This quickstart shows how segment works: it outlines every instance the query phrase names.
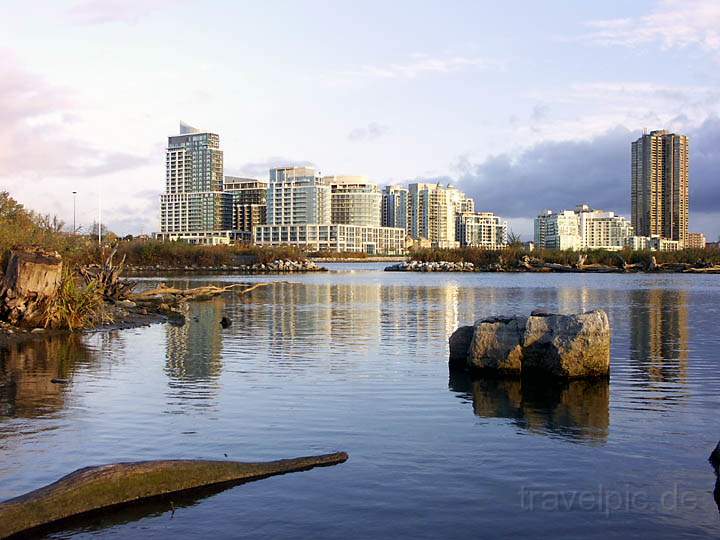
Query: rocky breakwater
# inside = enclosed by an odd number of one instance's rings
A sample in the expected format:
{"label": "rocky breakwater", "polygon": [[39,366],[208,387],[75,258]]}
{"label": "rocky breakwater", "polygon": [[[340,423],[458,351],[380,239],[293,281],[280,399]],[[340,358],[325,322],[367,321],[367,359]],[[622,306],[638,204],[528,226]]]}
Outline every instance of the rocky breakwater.
{"label": "rocky breakwater", "polygon": [[385,271],[412,272],[472,272],[476,271],[474,264],[469,262],[450,262],[446,261],[434,262],[422,262],[413,260],[408,262],[403,262],[385,267]]}
{"label": "rocky breakwater", "polygon": [[607,315],[602,309],[579,314],[565,315],[535,311],[528,317],[495,317],[479,320],[474,325],[461,327],[452,334],[450,340],[450,369],[464,370],[485,375],[510,376],[541,375],[566,379],[600,377],[608,377],[610,368],[610,354],[611,332]]}
{"label": "rocky breakwater", "polygon": [[272,262],[234,265],[200,266],[193,265],[177,266],[162,264],[148,266],[136,265],[128,265],[126,274],[134,274],[152,272],[231,272],[257,274],[282,273],[293,273],[320,272],[327,271],[327,268],[319,266],[314,262],[310,260],[297,261],[288,259],[286,260],[276,260]]}

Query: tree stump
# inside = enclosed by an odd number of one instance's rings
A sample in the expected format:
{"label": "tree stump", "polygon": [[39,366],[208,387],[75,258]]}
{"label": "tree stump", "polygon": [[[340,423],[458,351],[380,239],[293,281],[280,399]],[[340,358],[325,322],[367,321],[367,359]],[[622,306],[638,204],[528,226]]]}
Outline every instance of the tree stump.
{"label": "tree stump", "polygon": [[43,308],[49,300],[53,299],[58,293],[62,275],[62,258],[57,252],[49,252],[39,249],[31,250],[14,250],[10,252],[4,275],[0,284],[0,317],[14,325],[36,326],[41,323]]}

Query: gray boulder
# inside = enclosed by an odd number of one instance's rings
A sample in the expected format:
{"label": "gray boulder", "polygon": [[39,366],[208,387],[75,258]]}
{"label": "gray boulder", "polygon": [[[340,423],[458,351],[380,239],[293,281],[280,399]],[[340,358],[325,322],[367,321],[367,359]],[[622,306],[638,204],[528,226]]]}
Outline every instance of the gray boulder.
{"label": "gray boulder", "polygon": [[466,369],[468,355],[474,332],[474,326],[461,326],[449,337],[449,348],[450,352],[449,365],[451,369]]}
{"label": "gray boulder", "polygon": [[543,315],[532,316],[527,319],[523,340],[523,370],[540,372],[555,376],[567,378],[608,376],[610,367],[610,346],[611,342],[609,321],[606,313],[602,309],[575,315]]}
{"label": "gray boulder", "polygon": [[608,376],[610,367],[610,350],[611,332],[607,314],[601,310],[572,315],[549,314],[536,309],[530,317],[495,317],[477,321],[473,327],[461,327],[450,338],[450,365],[452,369],[462,368],[502,375],[541,374],[565,379]]}
{"label": "gray boulder", "polygon": [[715,471],[720,477],[720,441],[715,449],[711,454],[709,460]]}
{"label": "gray boulder", "polygon": [[500,374],[521,374],[523,353],[522,346],[522,339],[525,328],[526,318],[504,318],[496,317],[478,321],[474,327],[474,331],[467,358],[468,365],[471,369],[496,371]]}

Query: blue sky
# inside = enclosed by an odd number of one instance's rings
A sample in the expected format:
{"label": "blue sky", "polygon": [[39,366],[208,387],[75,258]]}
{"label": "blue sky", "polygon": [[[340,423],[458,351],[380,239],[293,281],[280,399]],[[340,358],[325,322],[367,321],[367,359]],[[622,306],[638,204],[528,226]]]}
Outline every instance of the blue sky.
{"label": "blue sky", "polygon": [[709,0],[612,2],[556,1],[535,2],[275,1],[93,0],[25,2],[4,0],[0,4],[0,185],[31,207],[72,220],[72,190],[78,190],[79,222],[91,222],[102,191],[104,219],[118,233],[150,232],[158,228],[158,196],[164,187],[164,146],[180,120],[220,134],[227,173],[266,175],[269,165],[308,161],[327,174],[365,174],[381,183],[437,178],[454,182],[475,197],[478,208],[507,216],[513,229],[528,237],[533,216],[546,207],[561,209],[582,202],[629,215],[629,144],[643,129],[671,128],[691,135],[691,228],[716,239],[720,232],[720,69],[720,2]]}

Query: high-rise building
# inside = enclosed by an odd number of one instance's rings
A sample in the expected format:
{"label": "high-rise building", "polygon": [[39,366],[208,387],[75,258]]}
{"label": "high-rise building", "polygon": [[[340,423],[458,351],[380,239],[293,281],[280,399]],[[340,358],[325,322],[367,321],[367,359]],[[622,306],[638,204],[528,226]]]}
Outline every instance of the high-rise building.
{"label": "high-rise building", "polygon": [[342,224],[375,227],[381,226],[381,204],[382,196],[377,184],[362,176],[327,176],[322,179],[331,189],[331,223],[336,224]]}
{"label": "high-rise building", "polygon": [[688,248],[697,249],[704,249],[706,246],[706,238],[703,233],[699,232],[689,232],[684,247]]}
{"label": "high-rise building", "polygon": [[611,212],[596,210],[585,204],[577,206],[574,211],[567,210],[557,213],[547,210],[535,218],[535,247],[542,248],[566,250],[591,249],[620,250],[626,245],[628,238],[633,236],[633,228],[626,219]]}
{"label": "high-rise building", "polygon": [[[196,129],[181,123],[179,135],[169,137],[166,153],[166,186],[165,193],[161,195],[161,237],[178,239],[186,237],[205,243],[214,243],[211,237],[228,235],[213,233],[232,229],[232,196],[223,192],[223,152],[220,148],[218,135]],[[201,237],[209,240],[198,240]]]}
{"label": "high-rise building", "polygon": [[323,224],[331,224],[331,187],[323,182],[313,167],[283,167],[270,169],[270,178],[267,197],[267,223],[271,225]]}
{"label": "high-rise building", "polygon": [[[245,233],[252,233],[253,226],[264,224],[266,220],[266,203],[268,187],[268,181],[255,179],[230,176],[224,176],[224,191],[232,195],[233,229]],[[249,235],[245,234],[246,238],[250,239]]]}
{"label": "high-rise building", "polygon": [[381,222],[383,227],[404,228],[409,234],[409,191],[405,186],[391,185],[385,187],[382,192],[382,209]]}
{"label": "high-rise building", "polygon": [[687,240],[689,219],[689,145],[687,136],[670,133],[664,130],[657,130],[644,134],[631,145],[632,160],[631,213],[632,225],[637,235],[648,237],[655,235],[682,243]]}
{"label": "high-rise building", "polygon": [[508,227],[507,222],[490,212],[465,212],[456,214],[456,238],[461,246],[465,246],[482,247],[488,249],[498,249],[506,246],[508,242]]}
{"label": "high-rise building", "polygon": [[567,210],[556,213],[550,210],[546,210],[535,218],[534,227],[534,240],[536,248],[556,249],[565,250],[576,250],[581,248],[581,241],[578,216],[574,211]]}
{"label": "high-rise building", "polygon": [[443,248],[453,248],[459,245],[456,239],[456,214],[464,212],[471,212],[475,209],[473,201],[460,191],[452,186],[443,186],[438,183],[410,183],[409,188],[409,233],[413,238],[429,240],[433,246]]}

